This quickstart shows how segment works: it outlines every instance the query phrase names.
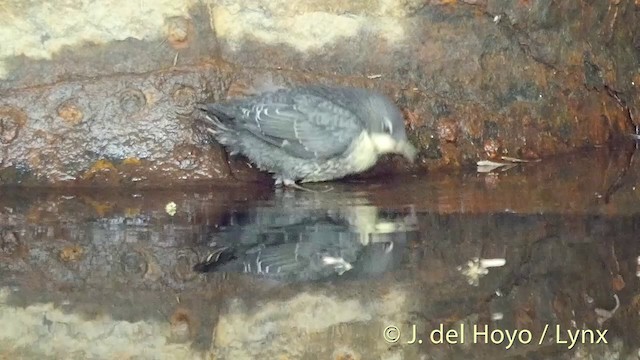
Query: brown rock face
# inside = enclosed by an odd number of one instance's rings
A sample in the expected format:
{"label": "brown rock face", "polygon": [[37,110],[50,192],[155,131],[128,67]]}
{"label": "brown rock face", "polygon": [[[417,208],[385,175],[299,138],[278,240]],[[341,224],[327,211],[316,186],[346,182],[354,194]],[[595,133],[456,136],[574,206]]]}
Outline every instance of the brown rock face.
{"label": "brown rock face", "polygon": [[[640,123],[640,6],[633,0],[592,3],[548,0],[420,1],[385,0],[378,2],[299,1],[217,0],[204,3],[162,1],[149,8],[95,5],[86,12],[88,21],[51,15],[37,21],[19,17],[27,5],[9,0],[6,11],[17,10],[8,25],[0,25],[0,31],[8,40],[0,51],[0,184],[154,185],[260,179],[242,158],[228,159],[219,145],[211,144],[190,117],[194,102],[237,96],[269,76],[277,85],[327,83],[376,88],[393,98],[405,115],[410,138],[420,150],[420,158],[413,170],[449,166],[463,166],[488,157],[505,156],[535,158],[608,143],[635,131],[635,125]],[[101,12],[122,22],[90,22]],[[405,163],[394,170],[411,168]]]}

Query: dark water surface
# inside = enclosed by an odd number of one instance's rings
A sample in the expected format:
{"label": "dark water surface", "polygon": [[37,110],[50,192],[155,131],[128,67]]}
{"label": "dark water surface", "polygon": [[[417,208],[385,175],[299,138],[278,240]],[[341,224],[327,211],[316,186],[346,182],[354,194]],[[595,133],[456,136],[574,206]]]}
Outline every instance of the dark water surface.
{"label": "dark water surface", "polygon": [[[638,359],[640,295],[638,281],[640,214],[640,168],[633,150],[613,151],[601,149],[484,174],[470,171],[334,183],[330,192],[275,191],[268,186],[252,184],[243,187],[147,190],[0,189],[0,358],[77,359],[481,359]],[[320,191],[327,185],[312,185]]]}

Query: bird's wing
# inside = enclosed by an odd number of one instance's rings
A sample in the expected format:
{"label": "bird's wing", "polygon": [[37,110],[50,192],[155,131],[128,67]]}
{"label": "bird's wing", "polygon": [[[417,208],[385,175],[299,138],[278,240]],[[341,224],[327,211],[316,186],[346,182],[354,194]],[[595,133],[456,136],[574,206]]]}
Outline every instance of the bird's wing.
{"label": "bird's wing", "polygon": [[243,122],[242,126],[256,136],[272,144],[281,148],[296,157],[311,159],[319,159],[328,158],[344,152],[355,138],[362,132],[363,128],[358,118],[349,111],[322,98],[306,93],[292,95],[288,93],[285,98],[271,97],[243,111]]}
{"label": "bird's wing", "polygon": [[298,241],[273,242],[269,244],[260,244],[248,249],[225,247],[217,249],[208,256],[206,260],[194,266],[194,270],[200,272],[239,272],[285,279],[314,280],[341,273],[351,269],[362,249],[359,239],[355,234],[337,230],[335,225],[327,224],[328,228],[324,230],[324,224],[316,224],[319,229],[315,231],[311,228],[306,234],[300,234]]}

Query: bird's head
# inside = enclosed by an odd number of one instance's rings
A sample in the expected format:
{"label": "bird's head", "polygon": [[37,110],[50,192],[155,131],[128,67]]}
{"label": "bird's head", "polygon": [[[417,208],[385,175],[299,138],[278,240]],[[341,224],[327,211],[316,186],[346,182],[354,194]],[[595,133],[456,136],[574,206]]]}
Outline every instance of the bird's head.
{"label": "bird's head", "polygon": [[397,106],[389,99],[383,95],[378,93],[367,91],[367,95],[363,98],[365,113],[364,119],[367,123],[367,129],[370,137],[376,149],[379,154],[394,153],[403,155],[410,161],[414,160],[416,153],[415,147],[408,141],[405,129],[403,116]]}

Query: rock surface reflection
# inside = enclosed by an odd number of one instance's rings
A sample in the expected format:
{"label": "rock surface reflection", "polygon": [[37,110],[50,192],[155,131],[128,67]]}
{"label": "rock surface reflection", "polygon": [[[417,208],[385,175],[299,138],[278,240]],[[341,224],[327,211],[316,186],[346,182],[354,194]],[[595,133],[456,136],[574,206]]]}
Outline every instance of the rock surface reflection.
{"label": "rock surface reflection", "polygon": [[[495,174],[430,174],[424,178],[385,179],[336,183],[334,191],[316,194],[301,192],[274,193],[270,187],[199,188],[146,191],[57,189],[0,189],[0,358],[137,359],[502,359],[636,359],[640,345],[640,291],[639,270],[640,192],[636,188],[640,175],[637,158],[606,151],[528,165]],[[531,342],[494,339],[473,336],[474,328],[532,335]],[[429,335],[439,329],[456,331],[460,342],[437,344]],[[192,270],[212,253],[221,255],[205,275]],[[570,344],[569,335],[588,331],[606,336]]]}

